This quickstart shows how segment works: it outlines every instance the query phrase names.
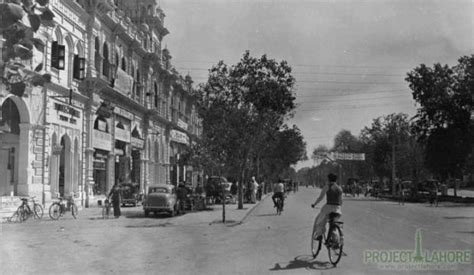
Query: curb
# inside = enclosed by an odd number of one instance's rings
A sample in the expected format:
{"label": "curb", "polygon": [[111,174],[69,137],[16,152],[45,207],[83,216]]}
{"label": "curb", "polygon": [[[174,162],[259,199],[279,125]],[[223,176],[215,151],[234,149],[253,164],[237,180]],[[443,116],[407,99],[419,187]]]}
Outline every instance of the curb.
{"label": "curb", "polygon": [[251,207],[240,221],[235,223],[236,224],[230,225],[232,226],[239,225],[243,223],[253,211],[257,207],[268,197],[272,194],[270,193],[268,193],[262,197],[260,201],[259,201]]}

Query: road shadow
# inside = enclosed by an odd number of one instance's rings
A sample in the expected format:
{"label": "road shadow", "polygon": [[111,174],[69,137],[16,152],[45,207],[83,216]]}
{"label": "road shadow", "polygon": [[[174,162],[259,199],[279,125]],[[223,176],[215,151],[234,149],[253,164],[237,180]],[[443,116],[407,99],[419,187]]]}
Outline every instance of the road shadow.
{"label": "road shadow", "polygon": [[[463,207],[474,207],[474,203],[463,203],[451,204],[447,204],[441,203],[436,207],[440,207],[440,208],[444,207],[448,208]],[[426,207],[433,207],[428,204]]]}
{"label": "road shadow", "polygon": [[442,218],[446,219],[474,219],[474,217],[460,216],[447,216]]}
{"label": "road shadow", "polygon": [[174,224],[167,222],[159,224],[140,224],[130,225],[124,226],[127,228],[148,228],[165,227],[171,226]]}
{"label": "road shadow", "polygon": [[252,215],[253,216],[257,217],[272,216],[276,216],[279,214],[275,213],[270,213],[272,214],[266,214]]}
{"label": "road shadow", "polygon": [[456,233],[469,234],[474,234],[474,231],[456,231]]}
{"label": "road shadow", "polygon": [[312,256],[308,255],[302,255],[294,258],[294,259],[287,263],[276,263],[270,270],[269,268],[270,271],[293,270],[297,269],[316,270],[326,270],[334,268],[334,267],[331,263],[327,262],[323,262],[314,260]]}
{"label": "road shadow", "polygon": [[363,197],[359,198],[344,197],[343,200],[344,201],[355,201],[359,202],[372,201],[377,201],[381,202],[386,201],[386,200],[374,198],[367,198]]}

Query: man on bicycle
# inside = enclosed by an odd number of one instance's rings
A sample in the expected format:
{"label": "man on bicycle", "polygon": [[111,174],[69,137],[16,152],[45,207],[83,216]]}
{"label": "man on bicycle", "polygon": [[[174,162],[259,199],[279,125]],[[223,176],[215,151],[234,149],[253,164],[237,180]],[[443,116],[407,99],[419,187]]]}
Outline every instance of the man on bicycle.
{"label": "man on bicycle", "polygon": [[325,231],[328,218],[331,213],[335,213],[341,215],[343,210],[341,209],[342,203],[342,189],[337,183],[337,175],[330,173],[328,176],[328,184],[322,189],[320,194],[315,203],[311,205],[313,208],[322,200],[326,194],[327,202],[322,208],[320,212],[316,218],[315,217],[314,228],[315,236],[312,237],[320,240]]}
{"label": "man on bicycle", "polygon": [[274,207],[277,207],[276,202],[276,198],[280,198],[282,202],[282,209],[283,211],[284,201],[284,192],[285,188],[284,185],[281,180],[278,180],[278,182],[275,186],[273,192],[274,190],[274,193],[272,197],[272,199],[274,203]]}

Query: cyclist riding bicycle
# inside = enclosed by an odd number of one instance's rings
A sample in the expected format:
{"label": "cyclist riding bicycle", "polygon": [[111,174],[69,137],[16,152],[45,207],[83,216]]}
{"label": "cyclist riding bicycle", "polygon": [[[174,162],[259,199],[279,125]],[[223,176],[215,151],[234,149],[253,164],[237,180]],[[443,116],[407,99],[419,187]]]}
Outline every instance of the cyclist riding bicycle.
{"label": "cyclist riding bicycle", "polygon": [[274,203],[274,207],[277,207],[276,203],[276,199],[277,197],[281,199],[282,203],[282,209],[283,211],[284,201],[284,192],[285,190],[284,185],[281,180],[278,180],[278,182],[275,186],[274,189],[274,193],[272,197],[272,199]]}
{"label": "cyclist riding bicycle", "polygon": [[326,228],[326,224],[331,213],[342,214],[342,196],[343,192],[341,187],[337,183],[337,175],[330,173],[328,176],[328,184],[322,189],[320,194],[315,203],[311,205],[313,208],[323,199],[326,194],[327,200],[326,204],[322,207],[320,212],[315,219],[314,225],[315,239],[320,240],[325,232]]}

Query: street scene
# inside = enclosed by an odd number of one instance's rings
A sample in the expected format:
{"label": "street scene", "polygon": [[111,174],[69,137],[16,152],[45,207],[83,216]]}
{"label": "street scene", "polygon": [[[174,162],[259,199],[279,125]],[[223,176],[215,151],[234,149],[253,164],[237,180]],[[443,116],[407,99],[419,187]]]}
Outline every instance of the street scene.
{"label": "street scene", "polygon": [[403,0],[358,1],[319,0],[0,0],[0,274],[469,274],[473,274],[474,216],[474,7],[472,0],[439,1]]}
{"label": "street scene", "polygon": [[[380,269],[376,264],[364,264],[365,251],[380,249],[399,250],[415,250],[415,232],[421,229],[423,249],[467,250],[474,246],[472,235],[473,207],[444,203],[436,208],[425,204],[411,204],[400,205],[396,202],[360,197],[344,197],[344,254],[340,263],[335,267],[329,263],[326,251],[314,261],[311,254],[309,242],[314,218],[318,211],[309,206],[321,190],[312,187],[303,188],[299,192],[289,194],[282,215],[277,215],[270,198],[266,197],[257,205],[245,204],[244,210],[235,210],[235,205],[228,205],[229,224],[223,225],[221,219],[221,208],[217,207],[211,211],[194,212],[173,218],[165,216],[145,218],[140,208],[123,208],[123,218],[103,221],[99,208],[85,209],[77,220],[67,216],[61,220],[28,221],[24,224],[3,224],[1,257],[4,274],[19,273],[49,273],[59,270],[65,273],[136,274],[142,273],[201,274],[393,274],[393,270]],[[454,265],[440,273],[472,274],[472,263]],[[413,274],[439,274],[441,271],[417,270]]]}

